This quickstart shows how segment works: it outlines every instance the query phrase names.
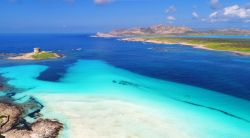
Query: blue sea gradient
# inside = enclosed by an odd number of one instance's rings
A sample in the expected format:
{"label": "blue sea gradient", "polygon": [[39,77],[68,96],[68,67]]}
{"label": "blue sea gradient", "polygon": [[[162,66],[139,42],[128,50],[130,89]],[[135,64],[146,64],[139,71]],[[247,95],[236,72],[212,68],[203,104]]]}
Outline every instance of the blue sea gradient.
{"label": "blue sea gradient", "polygon": [[[45,72],[42,72],[38,79],[50,81],[57,81],[65,72],[68,67],[79,59],[85,59],[102,60],[116,67],[122,68],[139,74],[151,77],[195,86],[216,91],[230,95],[248,100],[250,100],[250,84],[249,80],[250,76],[250,56],[242,56],[228,52],[206,51],[208,50],[195,49],[191,47],[178,45],[168,45],[146,44],[138,42],[124,42],[116,39],[94,38],[90,37],[90,35],[72,34],[0,34],[0,66],[8,66],[30,64],[34,64],[45,65],[49,67]],[[28,52],[32,51],[34,47],[39,47],[43,50],[54,51],[65,55],[65,58],[54,61],[14,61],[6,60],[7,54]]]}
{"label": "blue sea gradient", "polygon": [[[114,39],[93,38],[88,35],[37,35],[2,35],[0,38],[1,54],[2,53],[0,73],[2,77],[6,78],[8,84],[24,91],[17,94],[13,98],[18,99],[27,96],[33,96],[46,106],[42,111],[46,117],[57,118],[67,125],[64,136],[67,137],[75,124],[70,117],[80,118],[75,115],[79,113],[83,119],[87,115],[79,110],[84,110],[85,103],[91,101],[91,96],[95,97],[110,98],[142,106],[159,116],[150,121],[143,115],[145,126],[140,125],[138,120],[143,120],[141,116],[136,119],[138,122],[133,125],[139,129],[146,130],[148,126],[152,125],[152,128],[156,128],[147,136],[163,137],[167,137],[165,133],[171,129],[167,126],[179,126],[175,130],[184,129],[179,133],[179,137],[186,137],[221,138],[227,137],[246,138],[250,137],[250,88],[249,81],[250,69],[249,65],[250,61],[250,57],[246,56],[242,56],[227,52],[208,51],[180,45],[167,45],[145,44],[137,42],[125,42]],[[31,51],[33,47],[39,47],[45,50],[49,50],[58,52],[64,55],[64,58],[58,59],[39,61],[23,61],[7,60],[6,56],[16,53]],[[106,101],[98,106],[98,112],[100,109],[100,105],[107,105]],[[121,112],[129,107],[120,107]],[[96,112],[91,107],[87,112]],[[117,120],[123,120],[130,111],[126,113],[124,117]],[[110,116],[111,112],[103,117],[105,123],[105,117]],[[117,108],[112,107],[113,112],[117,111]],[[161,120],[165,120],[160,123],[153,122]],[[128,127],[122,125],[123,130]],[[90,96],[87,101],[85,96]],[[72,115],[72,110],[77,112]],[[97,114],[92,114],[95,119]],[[170,134],[169,137],[177,137]],[[105,110],[110,107],[105,106]],[[137,135],[144,136],[141,133]],[[118,116],[116,113],[113,117]],[[136,114],[140,114],[139,110]],[[163,130],[167,130],[164,134]]]}

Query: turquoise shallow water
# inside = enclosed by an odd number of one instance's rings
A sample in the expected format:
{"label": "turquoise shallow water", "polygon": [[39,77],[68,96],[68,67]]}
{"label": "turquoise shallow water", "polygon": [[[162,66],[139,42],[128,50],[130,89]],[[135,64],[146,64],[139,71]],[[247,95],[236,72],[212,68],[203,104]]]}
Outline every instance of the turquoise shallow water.
{"label": "turquoise shallow water", "polygon": [[[57,81],[62,76],[63,76],[68,66],[80,59],[91,59],[104,61],[116,67],[150,77],[199,87],[211,90],[248,100],[250,100],[250,84],[249,80],[250,76],[249,56],[241,56],[226,52],[210,51],[179,45],[167,45],[147,44],[136,42],[125,42],[114,39],[93,38],[88,35],[76,34],[0,34],[0,67],[29,64],[36,64],[48,66],[48,69],[39,76],[37,79],[49,81]],[[43,50],[54,51],[66,56],[67,57],[57,60],[33,61],[14,61],[4,59],[10,54],[17,53],[30,52],[34,47],[39,47]]]}
{"label": "turquoise shallow water", "polygon": [[[179,131],[185,131],[185,137],[222,138],[226,137],[239,138],[250,138],[250,102],[245,100],[222,94],[217,92],[172,82],[155,79],[130,72],[110,65],[102,61],[96,60],[79,60],[71,65],[61,79],[57,82],[44,81],[36,79],[40,74],[49,68],[43,65],[28,65],[0,68],[0,72],[2,76],[9,79],[8,84],[21,89],[25,89],[25,91],[16,95],[15,98],[18,99],[24,95],[33,96],[43,103],[46,107],[44,113],[50,114],[48,117],[61,119],[64,123],[68,123],[65,131],[68,133],[66,129],[71,129],[72,125],[70,120],[66,111],[59,115],[53,105],[59,102],[63,103],[65,99],[70,100],[71,106],[75,105],[75,107],[71,107],[64,109],[70,110],[76,107],[75,114],[84,108],[72,103],[86,101],[86,96],[91,101],[91,96],[104,98],[112,98],[142,106],[156,114],[161,118],[167,118],[173,121],[184,129]],[[156,127],[169,125],[164,121]],[[129,107],[118,107],[118,109],[124,110]],[[84,111],[92,112],[91,108]],[[104,110],[111,108],[107,105]],[[135,122],[134,127],[140,124]],[[147,121],[143,121],[139,123],[147,123]],[[153,118],[154,121],[159,118]],[[18,101],[22,102],[22,98]],[[60,106],[68,106],[63,104]]]}

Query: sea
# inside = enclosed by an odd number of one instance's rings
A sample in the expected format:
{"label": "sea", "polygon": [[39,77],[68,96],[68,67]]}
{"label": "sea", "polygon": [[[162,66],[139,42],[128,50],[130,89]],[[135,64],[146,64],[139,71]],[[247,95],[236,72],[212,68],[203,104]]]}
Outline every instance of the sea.
{"label": "sea", "polygon": [[[112,138],[122,137],[144,138],[250,138],[250,56],[244,56],[235,53],[200,49],[182,45],[164,44],[155,44],[139,42],[127,42],[114,38],[104,38],[92,37],[94,34],[0,34],[0,73],[2,84],[12,86],[11,90],[0,90],[0,96],[11,96],[13,102],[22,103],[32,98],[43,105],[40,111],[43,118],[56,119],[63,123],[65,127],[59,137],[65,138],[72,137],[76,138],[87,137],[93,138],[97,137]],[[61,54],[63,58],[47,60],[10,60],[6,58],[22,53],[31,52],[36,46],[45,51],[52,51]],[[248,36],[207,36],[207,38],[240,39],[238,38],[250,39]],[[30,115],[25,118],[29,122],[36,121]]]}

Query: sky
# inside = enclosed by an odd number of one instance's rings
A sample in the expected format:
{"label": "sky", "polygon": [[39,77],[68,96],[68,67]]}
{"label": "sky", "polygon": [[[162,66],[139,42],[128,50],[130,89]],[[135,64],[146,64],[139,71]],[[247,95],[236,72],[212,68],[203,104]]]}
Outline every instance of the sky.
{"label": "sky", "polygon": [[100,31],[104,32],[119,28],[138,27],[144,27],[161,24],[163,25],[182,26],[186,26],[198,29],[232,28],[250,29],[250,0],[0,0],[0,33],[79,33],[92,33]]}

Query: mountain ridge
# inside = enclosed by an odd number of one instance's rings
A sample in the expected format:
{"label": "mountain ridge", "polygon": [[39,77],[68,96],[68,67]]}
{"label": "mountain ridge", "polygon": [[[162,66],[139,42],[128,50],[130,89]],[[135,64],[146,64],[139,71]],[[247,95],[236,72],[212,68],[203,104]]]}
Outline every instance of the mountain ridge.
{"label": "mountain ridge", "polygon": [[158,25],[153,25],[155,26],[145,27],[139,27],[124,29],[117,29],[107,33],[97,32],[96,35],[98,37],[123,37],[142,36],[161,35],[177,35],[175,36],[182,35],[226,35],[250,35],[250,30],[246,30],[237,28],[217,29],[213,29],[205,31],[200,31],[196,29],[191,28],[186,26],[178,26]]}

